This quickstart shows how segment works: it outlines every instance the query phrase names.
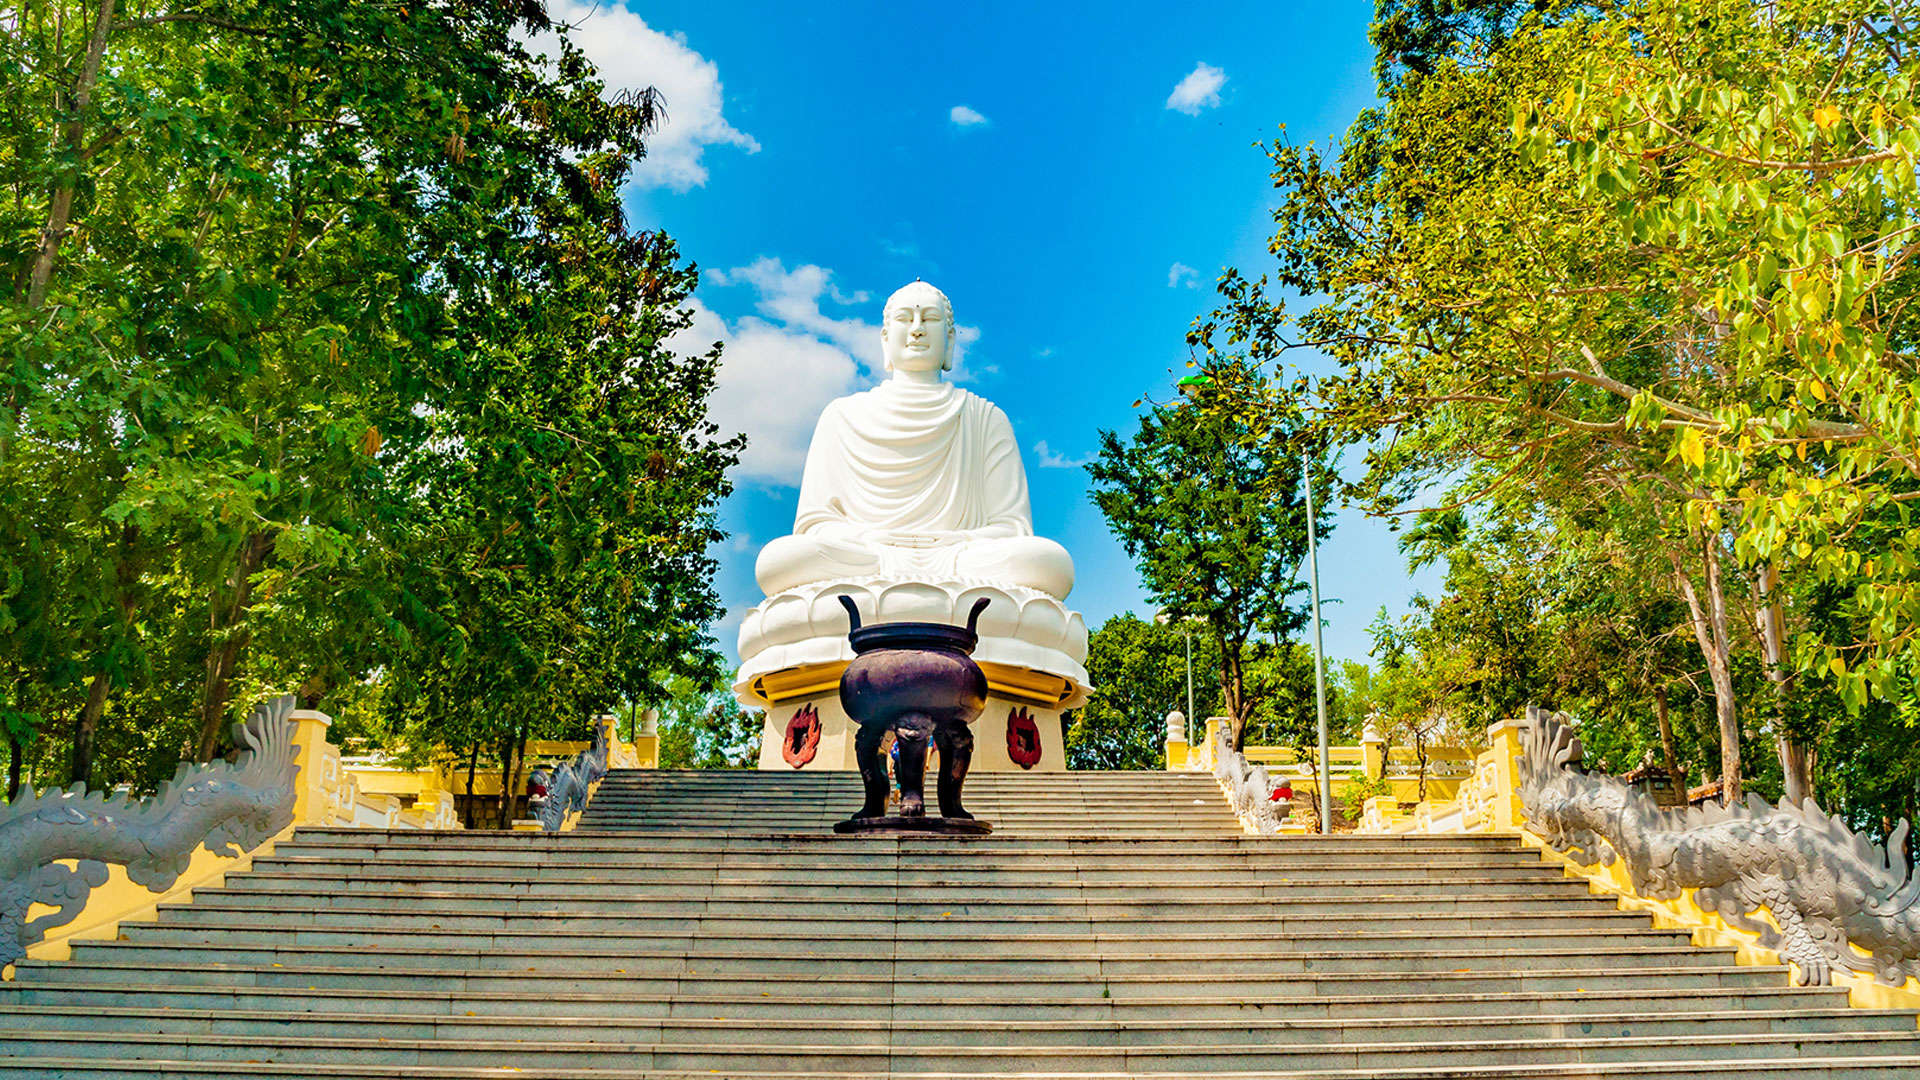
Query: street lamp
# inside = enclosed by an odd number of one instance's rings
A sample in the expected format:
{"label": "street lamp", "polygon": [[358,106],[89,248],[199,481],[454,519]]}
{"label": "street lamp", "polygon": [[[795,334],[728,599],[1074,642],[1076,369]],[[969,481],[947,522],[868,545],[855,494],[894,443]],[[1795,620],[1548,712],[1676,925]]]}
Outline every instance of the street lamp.
{"label": "street lamp", "polygon": [[1309,548],[1309,570],[1311,594],[1318,731],[1319,818],[1321,834],[1331,834],[1331,789],[1329,737],[1325,684],[1319,587],[1317,569],[1317,539],[1312,487],[1312,462],[1309,458],[1304,466],[1305,478],[1305,502]]}

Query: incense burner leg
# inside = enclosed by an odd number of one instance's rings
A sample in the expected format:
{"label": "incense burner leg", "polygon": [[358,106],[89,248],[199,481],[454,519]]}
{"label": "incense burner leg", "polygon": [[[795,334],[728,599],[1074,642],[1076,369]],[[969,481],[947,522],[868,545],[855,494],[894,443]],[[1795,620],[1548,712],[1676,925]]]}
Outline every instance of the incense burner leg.
{"label": "incense burner leg", "polygon": [[853,821],[885,816],[889,782],[886,764],[879,751],[888,729],[880,724],[860,725],[855,736],[855,758],[862,778],[865,800],[863,807],[853,816]]}
{"label": "incense burner leg", "polygon": [[970,727],[965,723],[948,723],[937,727],[933,736],[941,755],[941,769],[937,784],[938,798],[941,816],[949,818],[970,819],[974,816],[963,809],[961,803],[961,792],[970,764],[974,741]]}
{"label": "incense burner leg", "polygon": [[895,720],[894,727],[899,748],[898,778],[901,797],[900,814],[904,817],[918,817],[924,815],[924,773],[929,740],[934,731],[932,718],[920,713],[907,713]]}

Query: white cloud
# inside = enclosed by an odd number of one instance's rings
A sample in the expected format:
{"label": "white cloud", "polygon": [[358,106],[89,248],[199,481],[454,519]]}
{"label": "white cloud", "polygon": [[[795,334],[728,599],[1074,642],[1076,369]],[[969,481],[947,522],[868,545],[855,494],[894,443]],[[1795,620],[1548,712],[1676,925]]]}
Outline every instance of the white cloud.
{"label": "white cloud", "polygon": [[[755,290],[755,313],[729,322],[698,299],[692,300],[693,325],[669,341],[668,346],[681,354],[700,352],[718,340],[724,347],[710,408],[713,420],[726,433],[745,432],[749,442],[734,476],[740,480],[770,486],[797,487],[815,422],[827,402],[877,383],[883,371],[878,322],[842,315],[822,305],[871,304],[866,290],[842,291],[827,268],[809,264],[787,269],[779,259],[763,257],[745,267],[703,272],[707,285],[746,286]],[[979,339],[979,328],[961,323],[956,329],[954,381],[964,381],[968,370],[961,366],[966,346]]]}
{"label": "white cloud", "polygon": [[1092,461],[1092,455],[1087,455],[1077,458],[1071,458],[1051,450],[1045,440],[1041,440],[1034,444],[1034,452],[1038,467],[1048,469],[1074,469],[1083,467]]}
{"label": "white cloud", "polygon": [[1227,79],[1223,70],[1202,62],[1197,64],[1196,68],[1177,84],[1166,101],[1165,108],[1196,116],[1205,108],[1217,107],[1220,103],[1219,91]]}
{"label": "white cloud", "polygon": [[1188,288],[1198,288],[1199,274],[1196,269],[1176,260],[1170,267],[1167,279],[1167,288],[1174,288],[1184,286]]}
{"label": "white cloud", "polygon": [[[615,0],[552,0],[546,8],[554,22],[571,25],[570,37],[597,67],[609,93],[655,87],[665,99],[665,119],[647,141],[647,154],[634,171],[635,182],[646,187],[663,186],[682,192],[705,184],[709,173],[702,156],[709,146],[736,147],[752,155],[761,149],[754,137],[733,127],[723,116],[724,96],[717,65],[690,47],[682,34],[667,34],[648,26],[642,18]],[[557,56],[552,35],[542,35],[533,42],[535,48]]]}
{"label": "white cloud", "polygon": [[964,128],[987,124],[989,119],[979,112],[966,105],[955,105],[950,112],[950,120],[954,125]]}

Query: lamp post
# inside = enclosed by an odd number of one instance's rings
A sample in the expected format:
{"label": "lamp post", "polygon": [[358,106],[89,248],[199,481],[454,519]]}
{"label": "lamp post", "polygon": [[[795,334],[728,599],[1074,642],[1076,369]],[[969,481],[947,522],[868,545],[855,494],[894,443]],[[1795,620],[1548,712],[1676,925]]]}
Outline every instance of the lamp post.
{"label": "lamp post", "polygon": [[[1186,695],[1187,703],[1186,716],[1191,723],[1195,715],[1190,624],[1195,616],[1178,616],[1182,624],[1182,630],[1185,643],[1186,669]],[[1162,625],[1168,625],[1177,617],[1171,609],[1162,609],[1155,614],[1155,623]]]}
{"label": "lamp post", "polygon": [[1331,789],[1329,737],[1325,685],[1319,586],[1317,570],[1317,540],[1312,485],[1313,479],[1310,458],[1305,465],[1305,500],[1309,549],[1309,570],[1313,627],[1314,663],[1318,728],[1318,774],[1320,831],[1323,835],[1331,833]]}

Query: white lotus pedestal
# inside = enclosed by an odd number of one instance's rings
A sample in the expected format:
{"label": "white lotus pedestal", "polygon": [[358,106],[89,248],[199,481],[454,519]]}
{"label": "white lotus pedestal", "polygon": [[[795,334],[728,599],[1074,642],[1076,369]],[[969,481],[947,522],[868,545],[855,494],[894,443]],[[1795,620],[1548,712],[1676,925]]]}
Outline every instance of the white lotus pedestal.
{"label": "white lotus pedestal", "polygon": [[964,626],[973,603],[982,596],[991,600],[978,622],[979,643],[972,655],[988,678],[989,705],[972,727],[975,744],[971,772],[1063,771],[1066,767],[1060,714],[1085,702],[1089,684],[1084,665],[1088,635],[1082,617],[1039,590],[961,582],[914,582],[864,578],[811,584],[772,596],[747,615],[739,631],[740,668],[733,688],[742,705],[766,710],[759,767],[765,770],[854,770],[854,726],[840,706],[837,683],[854,654],[848,640],[848,616],[837,597],[852,596],[865,625],[890,622],[933,622]]}

